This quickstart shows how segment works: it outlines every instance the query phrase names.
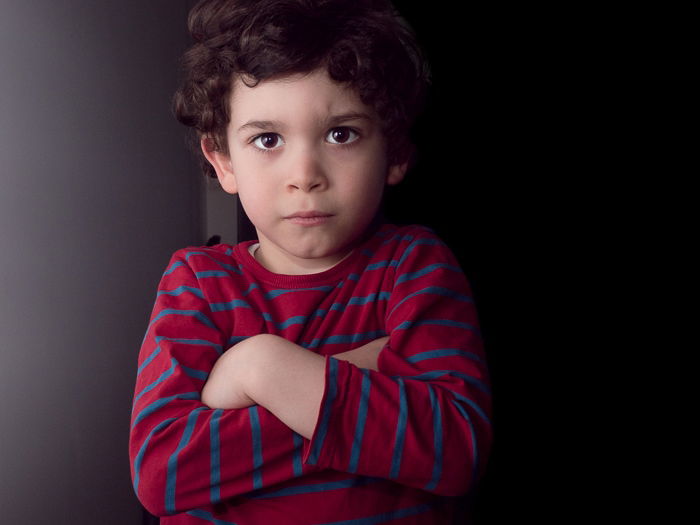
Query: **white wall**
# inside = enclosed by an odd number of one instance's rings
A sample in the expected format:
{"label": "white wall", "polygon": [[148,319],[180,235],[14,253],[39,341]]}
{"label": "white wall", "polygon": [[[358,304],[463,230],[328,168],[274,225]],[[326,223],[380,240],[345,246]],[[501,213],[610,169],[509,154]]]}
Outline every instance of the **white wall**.
{"label": "white wall", "polygon": [[186,0],[123,0],[116,2],[85,0],[0,0],[0,523],[12,525],[128,525],[141,523],[141,513],[130,484],[127,443],[130,409],[138,349],[146,327],[158,279],[174,249],[204,242],[200,179],[196,165],[184,145],[184,130],[170,115],[170,98],[176,84],[177,60],[186,43]]}

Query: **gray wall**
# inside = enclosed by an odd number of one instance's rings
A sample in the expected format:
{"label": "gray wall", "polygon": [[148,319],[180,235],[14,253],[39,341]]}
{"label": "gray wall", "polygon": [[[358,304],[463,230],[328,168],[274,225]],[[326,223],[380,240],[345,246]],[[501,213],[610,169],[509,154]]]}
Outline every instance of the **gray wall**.
{"label": "gray wall", "polygon": [[127,525],[140,523],[142,513],[131,489],[127,451],[129,416],[138,349],[147,324],[157,282],[173,250],[203,241],[201,190],[196,164],[184,146],[184,131],[170,115],[169,101],[176,83],[177,59],[186,44],[186,0],[123,0],[116,2],[85,0],[0,0],[0,523],[11,525]]}

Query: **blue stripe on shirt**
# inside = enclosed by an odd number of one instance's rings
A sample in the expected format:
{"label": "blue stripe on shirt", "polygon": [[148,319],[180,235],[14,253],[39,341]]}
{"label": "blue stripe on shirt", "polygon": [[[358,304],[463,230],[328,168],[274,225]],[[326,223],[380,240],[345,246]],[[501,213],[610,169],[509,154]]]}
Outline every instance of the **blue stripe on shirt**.
{"label": "blue stripe on shirt", "polygon": [[351,297],[348,301],[347,305],[365,305],[369,303],[384,300],[388,300],[391,296],[391,292],[381,291],[383,292],[369,294],[368,296],[360,297]]}
{"label": "blue stripe on shirt", "polygon": [[420,321],[405,321],[399,324],[395,329],[399,330],[403,330],[418,326],[433,325],[461,328],[468,330],[480,335],[480,331],[474,326],[470,324],[451,320],[452,319],[428,319]]}
{"label": "blue stripe on shirt", "polygon": [[141,373],[146,366],[151,363],[160,352],[161,348],[159,346],[155,348],[155,349],[143,362],[139,367],[137,371],[137,376]]}
{"label": "blue stripe on shirt", "polygon": [[279,296],[284,294],[300,292],[311,291],[316,291],[327,292],[335,288],[334,286],[327,285],[323,286],[309,288],[287,289],[278,289],[268,292],[263,296],[267,299],[274,299]]}
{"label": "blue stripe on shirt", "polygon": [[252,499],[265,499],[281,497],[293,496],[331,491],[345,489],[353,487],[363,486],[383,481],[381,479],[361,476],[357,476],[352,478],[336,481],[292,486],[269,492],[252,495]]}
{"label": "blue stripe on shirt", "polygon": [[307,461],[310,465],[316,465],[327,433],[330,417],[331,409],[337,393],[337,385],[338,361],[331,357],[328,361],[328,378],[326,398],[321,409],[321,418],[318,424],[316,431],[315,439],[312,439],[311,448]]}
{"label": "blue stripe on shirt", "polygon": [[466,421],[470,432],[471,441],[472,445],[472,482],[474,482],[477,477],[479,458],[477,444],[476,436],[473,424],[469,415],[465,409],[458,403],[453,399],[452,402]]}
{"label": "blue stripe on shirt", "polygon": [[295,477],[300,477],[303,473],[303,437],[296,433],[293,433],[294,452],[293,453],[293,472]]}
{"label": "blue stripe on shirt", "polygon": [[134,402],[138,401],[143,395],[153,389],[158,385],[166,380],[173,375],[177,366],[177,361],[173,358],[171,358],[171,367],[165,371],[154,381],[142,389],[134,398]]}
{"label": "blue stripe on shirt", "polygon": [[165,309],[160,311],[158,315],[153,319],[149,325],[149,329],[154,324],[162,318],[171,315],[179,315],[193,317],[197,319],[204,324],[212,328],[216,329],[214,323],[205,315],[201,312],[196,310]]}
{"label": "blue stripe on shirt", "polygon": [[198,288],[183,285],[175,289],[171,290],[163,290],[157,292],[157,296],[163,295],[167,295],[178,296],[186,292],[189,292],[198,297],[203,299],[204,295],[202,291]]}
{"label": "blue stripe on shirt", "polygon": [[243,291],[243,296],[245,296],[249,295],[252,291],[256,289],[260,289],[260,286],[256,283],[252,283],[244,293]]}
{"label": "blue stripe on shirt", "polygon": [[180,261],[176,261],[168,268],[164,271],[163,276],[168,275],[174,271],[176,269],[183,266],[186,266],[184,262]]}
{"label": "blue stripe on shirt", "polygon": [[[411,234],[398,233],[396,229],[393,229],[389,231],[378,231],[376,235],[378,237],[386,237],[392,235],[386,239],[381,242],[384,245],[391,243],[399,243],[405,241],[412,241],[415,237]],[[421,226],[419,228],[428,230],[426,228]]]}
{"label": "blue stripe on shirt", "polygon": [[361,386],[361,393],[351,452],[350,460],[348,468],[348,472],[353,473],[357,471],[358,464],[361,451],[363,435],[365,426],[369,399],[371,387],[371,381],[368,369],[360,369],[363,376]]}
{"label": "blue stripe on shirt", "polygon": [[207,340],[198,339],[175,338],[163,336],[155,336],[155,342],[159,343],[162,341],[169,341],[169,342],[193,345],[209,346],[213,348],[220,354],[224,351],[221,345]]}
{"label": "blue stripe on shirt", "polygon": [[323,317],[328,313],[326,312],[335,311],[344,312],[348,306],[364,306],[371,302],[386,300],[390,298],[391,292],[380,292],[379,294],[375,293],[361,297],[352,297],[345,303],[338,302],[334,303],[327,309],[318,309],[312,313],[310,317]]}
{"label": "blue stripe on shirt", "polygon": [[163,421],[153,428],[144,441],[134,461],[134,480],[133,482],[134,490],[138,496],[138,489],[140,478],[140,472],[142,461],[149,443],[153,435],[170,425],[173,422],[177,420],[177,418],[170,418]]}
{"label": "blue stripe on shirt", "polygon": [[371,332],[345,335],[338,335],[325,338],[318,338],[311,341],[301,343],[301,345],[308,349],[316,348],[328,344],[352,344],[358,342],[373,340],[387,335],[384,330],[376,330]]}
{"label": "blue stripe on shirt", "polygon": [[169,514],[174,514],[176,511],[176,496],[177,474],[177,467],[178,457],[181,452],[189,442],[192,436],[198,415],[202,411],[207,409],[204,407],[200,407],[192,411],[189,415],[179,444],[176,450],[170,457],[167,464],[165,500],[165,511]]}
{"label": "blue stripe on shirt", "polygon": [[187,512],[186,514],[209,522],[214,525],[238,525],[234,522],[231,522],[223,520],[217,518],[212,514],[208,511],[201,509],[195,509]]}
{"label": "blue stripe on shirt", "polygon": [[218,409],[213,412],[210,421],[210,482],[211,486],[210,491],[210,499],[213,505],[221,502],[220,485],[221,481],[220,462],[220,420],[224,412],[222,409]]}
{"label": "blue stripe on shirt", "polygon": [[434,462],[431,480],[425,487],[425,490],[434,490],[437,486],[441,478],[442,472],[443,450],[443,442],[441,410],[434,390],[431,385],[428,385],[431,407],[433,414],[433,434]]}
{"label": "blue stripe on shirt", "polygon": [[429,286],[405,296],[399,303],[394,306],[389,314],[390,317],[395,310],[401,306],[405,302],[418,295],[429,294],[437,295],[464,302],[473,303],[473,299],[469,296],[457,292],[447,288],[435,286]]}
{"label": "blue stripe on shirt", "polygon": [[200,380],[205,381],[208,379],[209,373],[207,372],[187,367],[178,362],[175,358],[171,358],[171,367],[160,375],[155,381],[143,388],[140,393],[135,396],[134,402],[138,401],[144,394],[152,390],[161,383],[173,376],[177,367],[180,367],[187,376]]}
{"label": "blue stripe on shirt", "polygon": [[232,271],[237,274],[242,274],[241,270],[237,267],[233,265],[222,262],[205,252],[200,252],[194,251],[189,253],[184,257],[189,264],[189,259],[191,256],[198,255],[204,256],[212,261],[219,266],[227,270]]}
{"label": "blue stripe on shirt", "polygon": [[208,379],[210,372],[202,371],[203,370],[194,369],[178,363],[179,367],[184,371],[187,376],[196,379],[204,381]]}
{"label": "blue stripe on shirt", "polygon": [[397,285],[407,281],[422,277],[436,270],[441,269],[446,269],[462,274],[462,271],[460,267],[452,265],[445,263],[435,263],[424,268],[410,273],[406,273],[398,277],[395,283]]}
{"label": "blue stripe on shirt", "polygon": [[230,275],[227,271],[219,270],[210,270],[206,271],[195,272],[195,277],[198,279],[206,278],[225,277],[230,277]]}
{"label": "blue stripe on shirt", "polygon": [[394,260],[387,260],[381,261],[376,263],[370,264],[366,266],[364,271],[370,271],[387,267],[394,267],[398,266],[398,261]]}
{"label": "blue stripe on shirt", "polygon": [[301,324],[305,324],[307,320],[308,316],[293,316],[282,322],[278,323],[274,322],[275,326],[278,330],[283,330],[291,326]]}
{"label": "blue stripe on shirt", "polygon": [[132,425],[132,429],[142,420],[172,401],[181,399],[184,400],[200,400],[200,392],[186,392],[188,393],[183,393],[164,398],[159,399],[146,406],[136,417]]}
{"label": "blue stripe on shirt", "polygon": [[450,370],[433,370],[414,376],[404,376],[404,378],[422,381],[431,381],[444,376],[450,376],[459,378],[471,384],[484,393],[490,394],[491,391],[489,386],[481,381],[467,374]]}
{"label": "blue stripe on shirt", "polygon": [[490,420],[482,408],[478,405],[472,400],[462,395],[452,391],[452,395],[458,400],[466,404],[472,408],[482,419],[490,425],[491,424]]}
{"label": "blue stripe on shirt", "polygon": [[434,238],[427,238],[425,239],[419,239],[415,241],[411,242],[404,252],[399,260],[399,266],[407,259],[410,254],[416,247],[416,246],[423,245],[433,246],[438,245],[445,245],[441,240]]}
{"label": "blue stripe on shirt", "polygon": [[408,416],[408,411],[405,386],[403,378],[397,378],[399,389],[399,408],[392,460],[390,478],[396,479],[399,475],[405,439],[405,434]]}
{"label": "blue stripe on shirt", "polygon": [[238,308],[245,308],[250,309],[252,308],[250,304],[244,300],[236,299],[231,301],[218,303],[210,303],[209,306],[213,313],[214,312],[229,311]]}
{"label": "blue stripe on shirt", "polygon": [[420,362],[424,360],[445,357],[462,356],[477,362],[481,363],[482,361],[481,357],[471,352],[469,352],[459,349],[436,349],[433,350],[422,352],[413,355],[406,358],[406,362],[413,363]]}
{"label": "blue stripe on shirt", "polygon": [[261,468],[263,463],[261,430],[257,405],[248,408],[250,420],[252,437],[253,457],[253,488],[254,490],[262,488],[263,485]]}

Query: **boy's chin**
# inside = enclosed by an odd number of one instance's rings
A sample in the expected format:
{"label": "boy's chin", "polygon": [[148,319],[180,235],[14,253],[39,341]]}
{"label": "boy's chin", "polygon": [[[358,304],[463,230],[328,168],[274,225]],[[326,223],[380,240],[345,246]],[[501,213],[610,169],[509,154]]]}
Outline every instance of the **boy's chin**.
{"label": "boy's chin", "polygon": [[352,251],[352,247],[322,246],[318,244],[306,246],[297,244],[292,246],[270,249],[268,244],[268,250],[261,250],[259,261],[269,270],[275,273],[297,275],[319,273],[330,269],[347,257]]}

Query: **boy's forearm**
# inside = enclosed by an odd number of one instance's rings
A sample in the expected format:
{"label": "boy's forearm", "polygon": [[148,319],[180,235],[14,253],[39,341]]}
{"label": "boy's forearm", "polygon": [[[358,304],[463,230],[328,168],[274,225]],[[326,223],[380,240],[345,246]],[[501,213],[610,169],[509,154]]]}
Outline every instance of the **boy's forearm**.
{"label": "boy's forearm", "polygon": [[210,407],[227,409],[242,408],[255,404],[263,406],[295,432],[310,439],[314,430],[325,385],[325,358],[277,336],[265,334],[246,339],[229,350],[219,360],[202,392],[202,401]]}
{"label": "boy's forearm", "polygon": [[[212,408],[235,409],[258,404],[269,410],[294,431],[308,439],[312,436],[316,423],[325,385],[325,358],[278,336],[262,334],[242,341],[223,355],[216,364],[202,392],[202,401]],[[384,337],[371,342],[359,348],[333,356],[338,359],[347,361],[359,367],[376,370],[378,355],[389,337]]]}
{"label": "boy's forearm", "polygon": [[242,353],[238,351],[243,349],[247,340],[233,346],[217,360],[209,375],[201,393],[201,401],[212,409],[242,409],[256,404],[245,392],[246,371],[242,368],[241,357]]}
{"label": "boy's forearm", "polygon": [[325,358],[300,346],[274,335],[263,335],[256,338],[256,347],[249,346],[247,359],[250,366],[250,374],[245,384],[246,393],[257,403],[268,410],[295,432],[308,439],[313,435],[325,387]]}

